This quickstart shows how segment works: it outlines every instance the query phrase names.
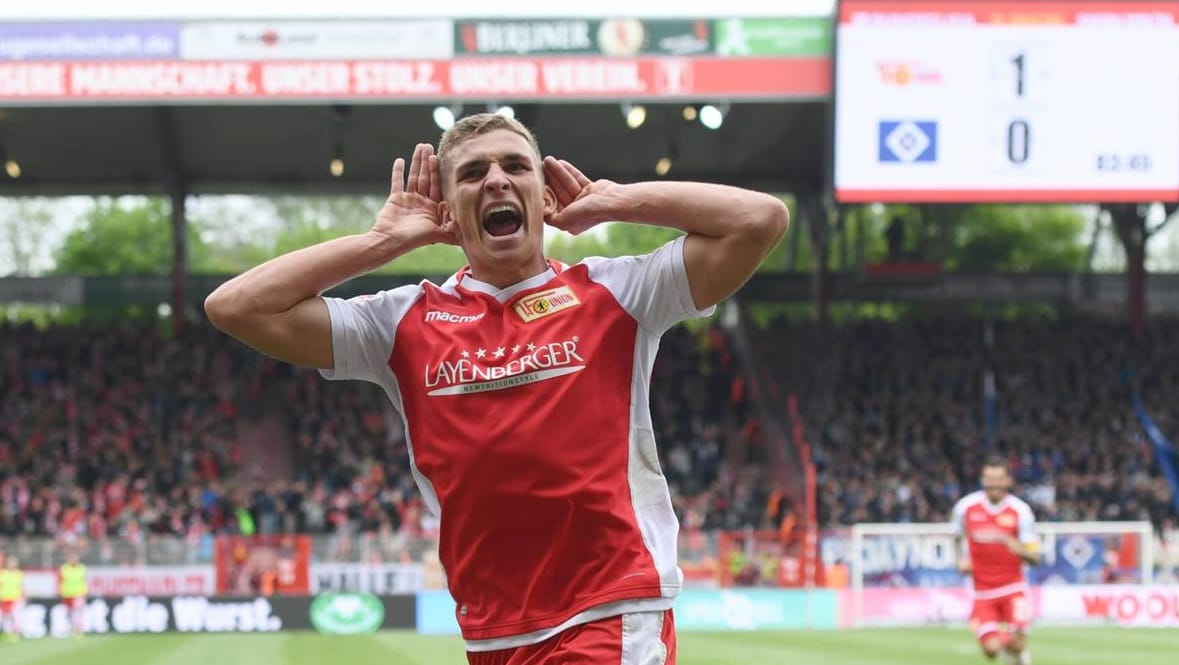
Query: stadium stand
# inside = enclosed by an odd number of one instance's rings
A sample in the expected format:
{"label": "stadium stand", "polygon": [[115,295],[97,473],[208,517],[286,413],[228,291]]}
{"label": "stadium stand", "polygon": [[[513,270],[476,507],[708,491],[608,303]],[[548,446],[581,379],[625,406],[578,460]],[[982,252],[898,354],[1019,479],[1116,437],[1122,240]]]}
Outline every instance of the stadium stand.
{"label": "stadium stand", "polygon": [[[954,316],[890,322],[869,319],[823,331],[811,324],[777,320],[762,333],[766,380],[798,393],[820,476],[819,519],[825,526],[868,521],[920,522],[946,520],[954,501],[974,485],[982,450],[996,450],[1008,454],[1017,479],[1016,492],[1030,500],[1040,520],[1149,520],[1158,525],[1174,516],[1170,491],[1140,424],[1135,419],[1125,379],[1131,371],[1148,409],[1164,432],[1174,432],[1175,376],[1165,368],[1174,367],[1179,353],[1164,337],[1172,321],[1152,320],[1143,339],[1134,343],[1122,323],[1078,316],[1051,319],[1032,317],[996,322],[990,334],[979,319]],[[994,419],[988,427],[985,386],[988,369],[994,376]]]}
{"label": "stadium stand", "polygon": [[[324,382],[316,373],[275,363],[207,327],[196,326],[175,340],[147,324],[89,325],[45,328],[0,326],[0,537],[28,535],[134,540],[157,534],[183,536],[194,542],[214,533],[428,534],[434,529],[412,484],[401,423],[375,385]],[[1173,407],[1179,380],[1164,368],[1174,367],[1179,351],[1164,341],[1169,321],[1153,321],[1143,341],[1132,343],[1120,324],[1087,318],[1025,318],[995,323],[991,345],[979,319],[953,316],[897,321],[861,320],[829,329],[779,318],[757,333],[762,377],[774,395],[797,391],[820,475],[819,516],[824,527],[863,521],[933,521],[946,519],[953,502],[974,480],[979,452],[989,444],[1010,454],[1020,487],[1042,520],[1149,519],[1158,526],[1174,519],[1170,492],[1127,398],[1127,373],[1164,433],[1174,431]],[[723,330],[679,328],[666,335],[653,376],[652,407],[665,472],[685,531],[777,527],[797,518],[788,501],[757,472],[758,421],[746,407],[745,383]],[[987,426],[983,377],[989,368],[996,375],[994,436]]]}
{"label": "stadium stand", "polygon": [[[366,384],[325,382],[313,371],[294,368],[267,359],[208,327],[195,327],[175,341],[148,325],[88,326],[37,329],[30,326],[0,326],[5,369],[0,374],[0,536],[34,535],[138,538],[145,534],[398,532],[413,536],[432,530],[412,482],[402,426],[380,389]],[[734,371],[720,335],[679,328],[668,334],[654,374],[653,410],[664,463],[680,512],[698,510],[700,526],[736,526],[761,520],[766,491],[727,481],[722,471],[722,451],[735,423],[730,393]]]}

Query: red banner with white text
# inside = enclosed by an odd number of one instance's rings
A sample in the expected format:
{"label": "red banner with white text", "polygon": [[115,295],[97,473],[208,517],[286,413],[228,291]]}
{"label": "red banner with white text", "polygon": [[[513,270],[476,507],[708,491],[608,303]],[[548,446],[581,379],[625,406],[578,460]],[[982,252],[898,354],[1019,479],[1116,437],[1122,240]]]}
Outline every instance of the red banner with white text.
{"label": "red banner with white text", "polygon": [[830,93],[830,61],[825,58],[753,58],[731,59],[678,57],[620,58],[577,57],[440,60],[333,61],[212,61],[0,62],[0,103],[122,102],[314,100],[319,99],[377,101],[385,99],[430,101],[471,98],[500,100],[625,100],[712,96],[755,99],[824,97]]}

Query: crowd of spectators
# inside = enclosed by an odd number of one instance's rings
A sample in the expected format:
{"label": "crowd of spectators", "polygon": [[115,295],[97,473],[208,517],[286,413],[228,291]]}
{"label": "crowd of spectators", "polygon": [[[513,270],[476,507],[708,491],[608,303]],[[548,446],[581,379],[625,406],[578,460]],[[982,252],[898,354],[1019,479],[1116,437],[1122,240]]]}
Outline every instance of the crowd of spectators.
{"label": "crowd of spectators", "polygon": [[[431,533],[438,525],[425,510],[412,481],[402,422],[376,385],[324,381],[317,373],[280,364],[201,324],[176,339],[152,322],[53,326],[0,325],[0,538],[35,536],[135,543],[156,534],[182,537],[207,553],[210,533],[299,533],[378,536],[374,540]],[[1179,346],[1167,344],[1168,321],[1153,321],[1143,339],[1134,343],[1120,323],[1097,320],[1023,318],[986,325],[973,317],[945,316],[897,321],[865,320],[828,327],[781,319],[754,333],[755,365],[774,396],[795,391],[819,472],[819,517],[822,527],[866,521],[934,521],[947,519],[954,501],[973,487],[982,451],[998,449],[1010,457],[1021,495],[1031,502],[1042,520],[1153,520],[1157,525],[1173,517],[1170,492],[1130,405],[1128,385],[1141,391],[1146,407],[1165,433],[1175,432],[1175,396],[1179,394]],[[720,329],[682,326],[665,335],[652,377],[651,405],[661,459],[684,530],[773,528],[794,509],[749,451],[761,443],[732,339]],[[252,467],[238,437],[245,418],[276,419],[292,474],[272,478]],[[994,419],[987,420],[987,373],[993,374]]]}
{"label": "crowd of spectators", "polygon": [[1169,488],[1130,401],[1132,389],[1140,393],[1148,412],[1164,433],[1174,434],[1179,378],[1179,348],[1166,338],[1174,323],[1155,319],[1137,342],[1121,321],[1081,317],[1024,317],[990,323],[967,316],[940,316],[897,321],[861,320],[823,330],[812,324],[778,320],[761,334],[768,381],[799,394],[802,417],[819,473],[819,520],[825,525],[845,525],[857,522],[917,522],[946,520],[956,499],[975,488],[983,452],[1000,452],[1008,458],[1016,481],[1015,491],[1031,503],[1039,519],[1055,521],[1150,520],[1163,529],[1175,516]]}
{"label": "crowd of spectators", "polygon": [[206,328],[193,331],[183,339],[170,339],[146,324],[62,326],[38,329],[28,325],[0,327],[0,534],[112,533],[134,538],[144,531],[184,530],[198,513],[211,526],[213,496],[239,459],[234,425],[242,384],[234,379],[248,371],[253,361]]}
{"label": "crowd of spectators", "polygon": [[[430,534],[437,523],[425,510],[412,480],[402,423],[379,387],[359,382],[327,382],[314,371],[295,368],[262,356],[206,325],[192,326],[177,340],[156,324],[0,326],[0,539],[21,536],[50,536],[63,540],[139,542],[153,535],[181,536],[209,552],[208,535],[217,533]],[[718,333],[678,328],[666,334],[653,376],[652,407],[661,456],[681,517],[699,527],[734,526],[760,519],[765,493],[739,474],[726,473],[722,455],[734,418],[729,392],[737,368]],[[238,436],[246,417],[269,417],[279,421],[292,472],[288,477],[268,477],[252,464]]]}

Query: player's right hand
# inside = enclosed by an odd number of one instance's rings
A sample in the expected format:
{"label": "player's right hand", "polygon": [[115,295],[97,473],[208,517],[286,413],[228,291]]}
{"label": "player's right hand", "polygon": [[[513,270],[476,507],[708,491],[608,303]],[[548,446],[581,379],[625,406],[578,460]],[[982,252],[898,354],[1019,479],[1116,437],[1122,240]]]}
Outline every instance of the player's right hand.
{"label": "player's right hand", "polygon": [[452,229],[443,225],[438,208],[442,198],[438,159],[431,144],[421,143],[415,147],[407,179],[405,173],[405,159],[396,158],[393,167],[390,194],[379,213],[371,231],[396,240],[399,246],[421,246],[437,243],[458,244],[458,238]]}
{"label": "player's right hand", "polygon": [[958,568],[961,573],[965,575],[970,575],[972,571],[972,561],[968,558],[961,558],[958,563]]}

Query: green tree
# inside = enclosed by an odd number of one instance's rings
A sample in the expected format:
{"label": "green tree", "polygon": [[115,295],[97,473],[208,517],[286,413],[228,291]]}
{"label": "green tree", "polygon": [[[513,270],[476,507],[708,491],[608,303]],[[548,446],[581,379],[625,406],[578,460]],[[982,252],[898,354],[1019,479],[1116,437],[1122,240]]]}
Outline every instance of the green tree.
{"label": "green tree", "polygon": [[[173,257],[172,233],[169,202],[161,198],[99,199],[86,216],[82,226],[69,234],[55,253],[56,273],[86,275],[166,275],[171,269]],[[204,242],[197,224],[190,222],[187,229],[188,267],[191,272],[205,272],[210,259],[209,247]]]}
{"label": "green tree", "polygon": [[189,198],[187,215],[190,224],[198,228],[203,242],[209,246],[209,257],[198,269],[190,264],[190,271],[221,275],[242,273],[274,256],[274,244],[281,227],[269,199],[250,196],[201,196]]}
{"label": "green tree", "polygon": [[265,199],[283,228],[297,229],[312,226],[324,229],[331,229],[343,234],[360,233],[371,228],[377,212],[385,201],[382,197],[366,196],[278,196]]}
{"label": "green tree", "polygon": [[591,256],[607,256],[610,250],[605,240],[604,229],[597,231],[592,231],[576,236],[565,233],[559,233],[552,230],[547,230],[548,236],[546,242],[546,254],[550,257],[566,263],[571,264]]}
{"label": "green tree", "polygon": [[[276,235],[270,256],[275,256],[348,234],[361,233],[371,228],[375,213],[383,203],[382,198],[356,196],[338,197],[278,197],[268,200],[281,226]],[[459,247],[446,245],[432,245],[417,249],[376,270],[377,274],[420,275],[446,275],[456,271],[466,263]]]}
{"label": "green tree", "polygon": [[651,252],[671,240],[682,234],[680,231],[671,228],[639,224],[618,223],[609,225],[605,230],[605,242],[609,256],[622,256],[639,255]]}
{"label": "green tree", "polygon": [[568,263],[572,263],[591,256],[613,257],[646,254],[681,234],[678,230],[662,227],[614,222],[606,224],[589,232],[574,236],[549,230],[549,237],[545,251],[549,256]]}
{"label": "green tree", "polygon": [[[896,219],[904,224],[903,254],[913,261],[943,262],[944,269],[967,271],[1072,271],[1084,269],[1087,247],[1085,230],[1088,220],[1080,207],[1060,205],[886,205],[882,206],[851,206],[846,211],[844,232],[849,246],[861,245],[865,262],[881,262],[888,259],[888,247],[885,239],[888,226]],[[799,267],[809,267],[811,259],[808,251],[801,253],[804,260]],[[840,241],[832,239],[833,252]],[[833,265],[850,269],[836,260]],[[857,232],[863,232],[863,238],[856,238]]]}
{"label": "green tree", "polygon": [[978,205],[961,208],[956,219],[951,221],[951,240],[946,258],[946,268],[952,270],[975,271],[1074,271],[1083,269],[1087,251],[1085,234],[1086,218],[1077,207],[1058,205]]}
{"label": "green tree", "polygon": [[379,274],[422,275],[442,276],[452,274],[465,265],[466,261],[461,249],[453,245],[436,244],[419,248],[399,258],[393,262],[375,271]]}
{"label": "green tree", "polygon": [[52,228],[53,220],[53,207],[51,202],[45,199],[35,199],[21,198],[0,201],[0,275],[9,274],[23,276],[35,275],[42,267],[41,262],[47,255],[45,244]]}

